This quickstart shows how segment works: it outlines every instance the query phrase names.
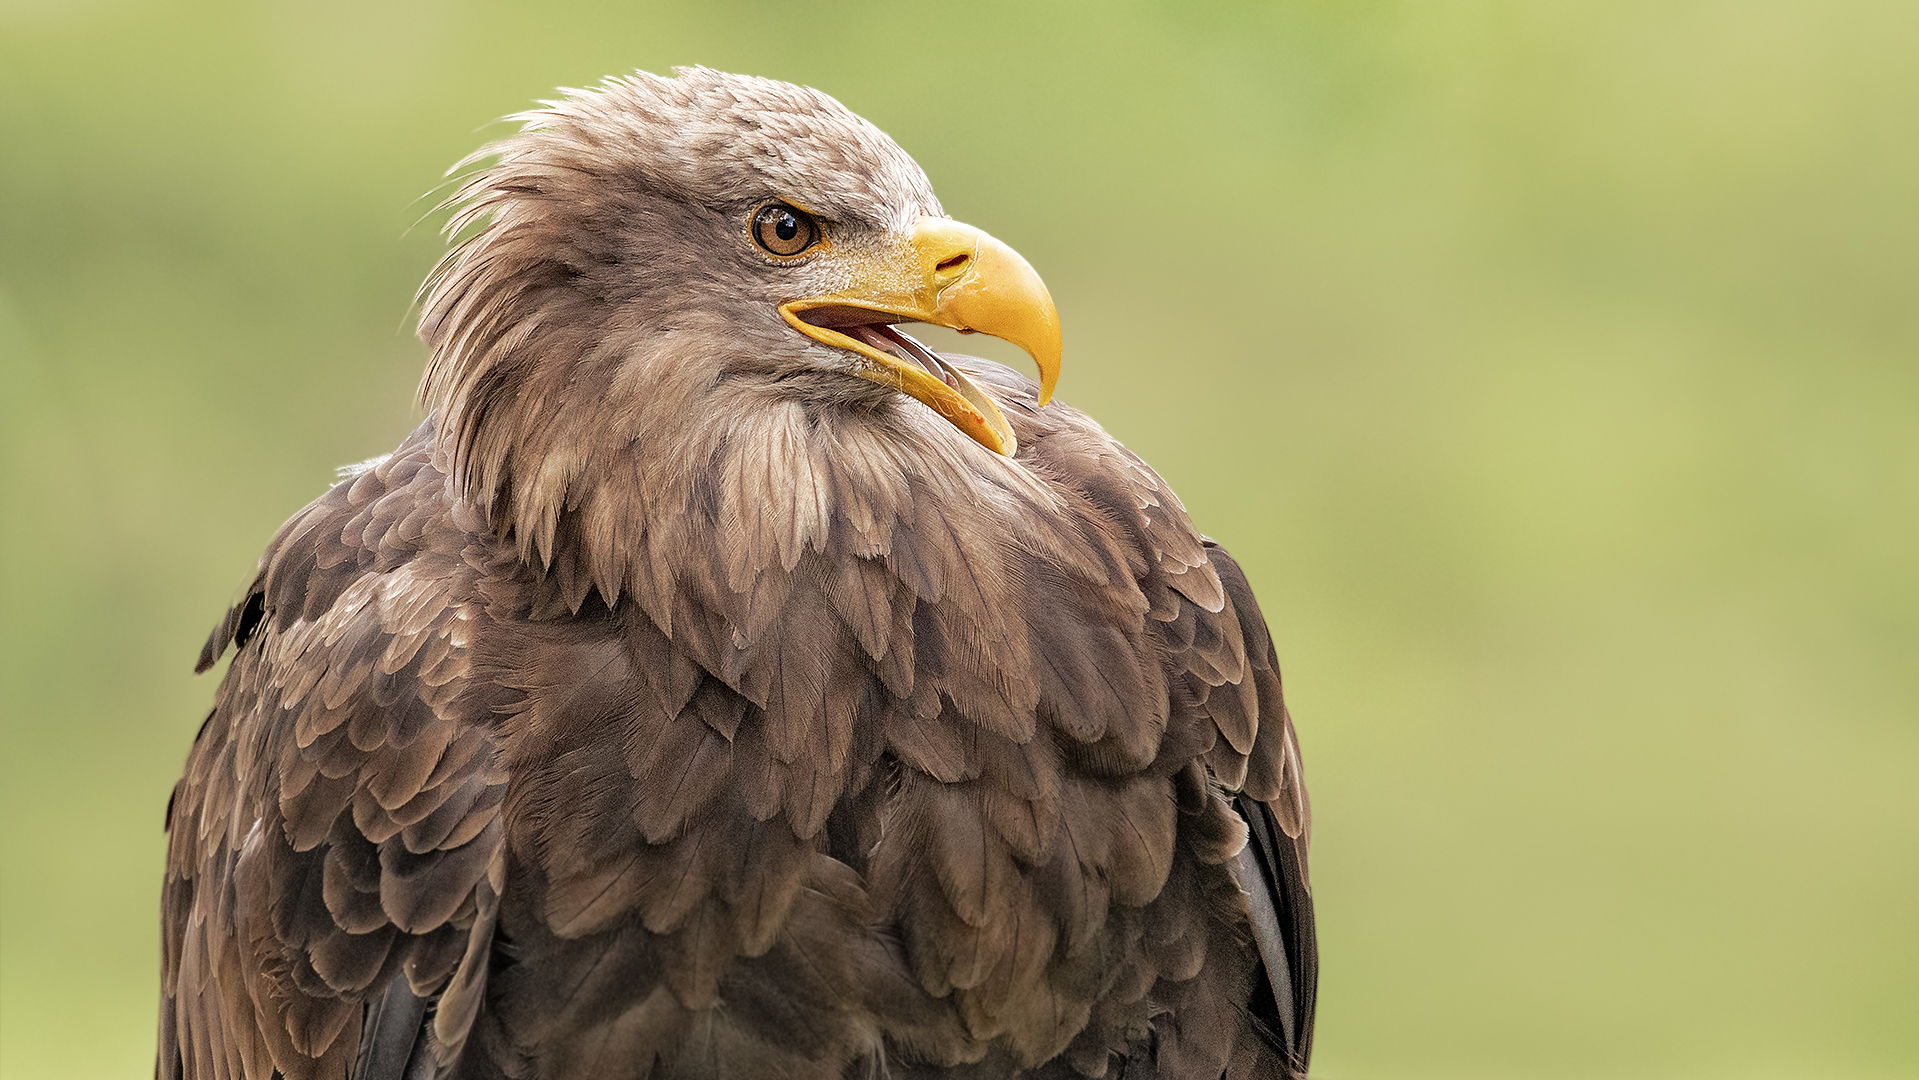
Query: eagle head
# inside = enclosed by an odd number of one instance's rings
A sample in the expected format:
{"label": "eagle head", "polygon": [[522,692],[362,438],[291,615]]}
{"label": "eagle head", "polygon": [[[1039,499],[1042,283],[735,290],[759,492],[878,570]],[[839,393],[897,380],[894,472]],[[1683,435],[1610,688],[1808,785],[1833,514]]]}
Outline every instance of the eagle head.
{"label": "eagle head", "polygon": [[1044,405],[1057,377],[1061,345],[1057,312],[1040,278],[1017,252],[984,232],[945,217],[922,169],[885,134],[819,90],[692,67],[669,78],[640,73],[574,92],[517,117],[523,128],[455,166],[476,167],[447,202],[455,244],[422,289],[421,337],[432,349],[421,397],[437,419],[456,482],[480,505],[496,509],[535,486],[561,491],[627,448],[644,442],[653,456],[695,452],[675,431],[723,424],[731,412],[799,402],[809,409],[877,413],[919,402],[984,448],[1011,458],[1018,443],[997,402],[964,372],[896,328],[918,321],[1004,338],[1030,353],[1042,374],[1037,400]]}

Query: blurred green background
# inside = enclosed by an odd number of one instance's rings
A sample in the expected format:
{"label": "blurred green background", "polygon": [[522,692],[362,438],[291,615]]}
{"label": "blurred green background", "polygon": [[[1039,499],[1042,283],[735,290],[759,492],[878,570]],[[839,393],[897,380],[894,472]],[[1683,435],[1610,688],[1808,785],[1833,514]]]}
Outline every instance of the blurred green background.
{"label": "blurred green background", "polygon": [[385,451],[416,421],[409,297],[441,247],[421,196],[506,114],[561,86],[693,62],[818,85],[888,130],[927,168],[951,213],[1009,240],[1048,278],[1068,333],[1063,393],[1155,464],[1248,568],[1277,632],[1316,803],[1315,879],[1325,960],[1317,1073],[1328,1078],[1887,1077],[1919,1075],[1919,93],[1919,6],[1904,2],[1273,3],[525,4],[0,0],[0,716],[0,1074],[18,1079],[146,1075],[155,1013],[162,806],[214,686],[189,671],[196,650],[281,520],[328,484],[334,466]]}

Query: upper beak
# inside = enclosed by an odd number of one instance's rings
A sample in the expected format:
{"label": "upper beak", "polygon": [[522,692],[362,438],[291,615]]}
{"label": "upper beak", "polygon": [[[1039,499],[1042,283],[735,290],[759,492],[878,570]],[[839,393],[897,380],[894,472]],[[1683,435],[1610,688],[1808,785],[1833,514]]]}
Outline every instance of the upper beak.
{"label": "upper beak", "polygon": [[854,352],[868,362],[856,373],[917,398],[988,449],[1012,457],[1018,442],[996,403],[968,377],[916,342],[889,329],[894,322],[915,321],[998,337],[1022,348],[1033,358],[1041,375],[1039,405],[1049,401],[1058,377],[1061,343],[1057,313],[1045,286],[1032,268],[1016,251],[976,228],[943,218],[921,217],[903,250],[895,259],[876,259],[854,268],[855,285],[838,292],[785,302],[779,309],[788,324],[817,341]]}

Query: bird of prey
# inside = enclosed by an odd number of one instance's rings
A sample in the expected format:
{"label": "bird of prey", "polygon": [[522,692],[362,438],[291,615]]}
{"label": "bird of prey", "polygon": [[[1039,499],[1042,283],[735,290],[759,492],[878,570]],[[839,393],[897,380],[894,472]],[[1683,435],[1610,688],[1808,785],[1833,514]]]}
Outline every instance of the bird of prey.
{"label": "bird of prey", "polygon": [[[886,135],[821,92],[772,81],[685,68],[609,80],[522,116],[523,129],[481,152],[449,201],[454,246],[421,290],[425,421],[389,455],[357,468],[286,523],[199,658],[202,670],[233,654],[169,807],[158,1077],[200,1080],[465,1078],[1302,1077],[1310,1052],[1317,965],[1306,863],[1309,809],[1270,636],[1240,567],[1194,527],[1166,482],[1084,415],[1050,400],[1062,351],[1056,309],[1036,272],[1005,243],[945,216],[923,171]],[[999,336],[1034,356],[1039,383],[990,362],[934,353],[898,328],[915,321]]]}

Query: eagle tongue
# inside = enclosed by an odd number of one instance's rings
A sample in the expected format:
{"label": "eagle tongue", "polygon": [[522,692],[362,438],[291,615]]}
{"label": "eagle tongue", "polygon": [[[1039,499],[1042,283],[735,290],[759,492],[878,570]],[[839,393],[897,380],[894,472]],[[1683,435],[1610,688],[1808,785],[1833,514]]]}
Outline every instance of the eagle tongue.
{"label": "eagle tongue", "polygon": [[842,331],[890,355],[919,367],[956,390],[959,388],[955,378],[947,371],[946,366],[934,353],[922,344],[897,330],[892,325],[876,323],[845,327]]}
{"label": "eagle tongue", "polygon": [[900,350],[912,356],[915,361],[932,373],[939,377],[952,389],[959,389],[958,382],[943,358],[919,341],[892,325],[879,327],[883,333],[895,339]]}

